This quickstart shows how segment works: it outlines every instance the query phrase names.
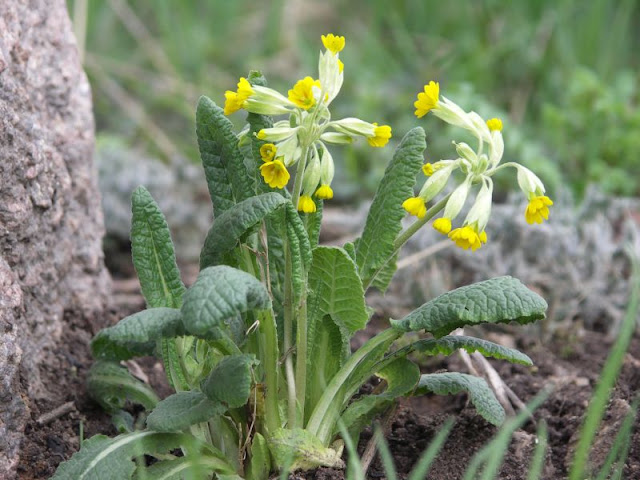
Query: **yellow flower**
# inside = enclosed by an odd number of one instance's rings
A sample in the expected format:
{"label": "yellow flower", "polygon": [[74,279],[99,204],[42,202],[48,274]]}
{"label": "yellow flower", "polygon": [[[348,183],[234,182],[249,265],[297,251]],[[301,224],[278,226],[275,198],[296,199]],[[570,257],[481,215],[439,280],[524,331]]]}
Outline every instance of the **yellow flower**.
{"label": "yellow flower", "polygon": [[415,216],[419,218],[423,218],[426,214],[427,209],[424,200],[420,197],[411,197],[403,202],[402,207],[410,214]]}
{"label": "yellow flower", "polygon": [[549,215],[549,211],[548,207],[554,204],[548,196],[532,196],[525,211],[525,218],[527,223],[531,224],[535,223],[540,224],[545,220],[547,220]]}
{"label": "yellow flower", "polygon": [[314,96],[313,89],[314,86],[320,89],[321,87],[319,80],[315,80],[311,77],[308,76],[303,79],[298,81],[291,90],[288,91],[288,99],[299,107],[306,110],[314,106],[316,101]]}
{"label": "yellow flower", "polygon": [[435,220],[432,225],[435,230],[444,235],[446,235],[450,232],[452,227],[451,221],[448,217],[443,217]]}
{"label": "yellow flower", "polygon": [[481,243],[486,244],[487,240],[487,236],[486,231],[482,231],[479,235],[479,240],[480,238]]}
{"label": "yellow flower", "polygon": [[273,161],[267,162],[260,166],[260,171],[266,183],[273,188],[284,188],[287,184],[290,178],[290,175],[280,158]]}
{"label": "yellow flower", "polygon": [[259,150],[261,157],[264,162],[269,162],[273,160],[275,156],[277,150],[276,146],[272,143],[266,143],[261,146]]}
{"label": "yellow flower", "polygon": [[345,46],[345,36],[337,36],[331,33],[329,34],[321,36],[322,41],[325,48],[335,54],[343,50]]}
{"label": "yellow flower", "polygon": [[342,61],[338,59],[338,63],[339,73],[343,73],[344,67],[344,63]]}
{"label": "yellow flower", "polygon": [[316,190],[315,194],[316,198],[323,199],[332,199],[333,197],[333,191],[329,185],[325,184],[323,185],[322,185]]}
{"label": "yellow flower", "polygon": [[470,248],[473,252],[482,246],[482,237],[486,243],[486,235],[479,234],[470,226],[465,226],[463,227],[452,230],[448,235],[456,244],[457,246],[466,250]]}
{"label": "yellow flower", "polygon": [[232,91],[225,91],[225,99],[224,114],[228,116],[229,115],[241,109],[242,107],[242,102],[238,100],[237,93]]}
{"label": "yellow flower", "polygon": [[417,101],[413,103],[416,109],[415,114],[418,118],[421,118],[437,105],[439,100],[439,82],[430,81],[429,84],[424,86],[424,92],[420,92],[417,97]]}
{"label": "yellow flower", "polygon": [[502,131],[503,127],[503,124],[500,118],[493,118],[486,121],[487,127],[488,125],[489,130],[494,131]]}
{"label": "yellow flower", "polygon": [[254,93],[253,89],[251,85],[245,77],[241,77],[237,85],[238,89],[237,94],[238,101],[243,102],[249,98]]}
{"label": "yellow flower", "polygon": [[422,170],[425,176],[430,177],[434,172],[435,171],[433,166],[431,163],[427,163],[422,166]]}
{"label": "yellow flower", "polygon": [[299,199],[297,207],[298,211],[305,213],[316,213],[316,207],[315,203],[310,196],[306,195],[302,195]]}
{"label": "yellow flower", "polygon": [[388,142],[391,137],[391,127],[386,125],[378,126],[376,122],[372,124],[375,125],[374,136],[367,138],[368,143],[373,147],[384,147]]}

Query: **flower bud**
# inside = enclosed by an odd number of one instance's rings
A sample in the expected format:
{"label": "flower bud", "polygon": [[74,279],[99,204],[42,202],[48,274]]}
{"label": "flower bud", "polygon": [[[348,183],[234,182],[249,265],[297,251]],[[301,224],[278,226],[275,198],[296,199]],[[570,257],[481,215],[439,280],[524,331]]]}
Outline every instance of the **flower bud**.
{"label": "flower bud", "polygon": [[452,164],[434,172],[432,176],[429,177],[420,191],[419,196],[426,202],[428,202],[441,192],[446,185],[449,178],[453,170],[453,164]]}

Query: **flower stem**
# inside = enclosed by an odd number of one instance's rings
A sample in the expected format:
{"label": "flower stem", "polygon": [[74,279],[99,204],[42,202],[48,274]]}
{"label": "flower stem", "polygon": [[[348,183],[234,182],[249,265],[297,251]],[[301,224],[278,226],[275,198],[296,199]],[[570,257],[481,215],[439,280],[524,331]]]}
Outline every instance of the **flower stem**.
{"label": "flower stem", "polygon": [[393,252],[371,277],[366,284],[363,285],[365,292],[372,284],[377,276],[385,267],[389,261],[394,258],[402,246],[423,226],[444,208],[451,194],[450,193],[430,208],[428,210],[426,214],[423,218],[417,220],[405,230],[399,234],[394,243],[394,248]]}
{"label": "flower stem", "polygon": [[[294,316],[294,296],[292,280],[292,263],[290,247],[288,241],[285,243],[284,260],[285,264],[284,293],[284,335],[283,344],[285,359],[285,373],[287,381],[288,397],[288,424],[289,428],[294,428],[298,426],[296,383],[294,372],[292,354],[292,336]],[[302,180],[309,150],[308,146],[303,146],[301,157],[298,164],[293,188],[292,201],[294,208],[297,209],[297,205],[299,200],[302,187]],[[304,328],[305,347],[302,352],[306,354],[306,315],[304,320],[296,319],[298,322],[297,340],[299,341],[301,333],[299,329]]]}
{"label": "flower stem", "polygon": [[428,210],[426,214],[423,218],[417,220],[405,230],[399,234],[394,243],[394,255],[409,239],[412,236],[423,226],[442,210],[445,206],[451,194],[450,193],[430,208]]}

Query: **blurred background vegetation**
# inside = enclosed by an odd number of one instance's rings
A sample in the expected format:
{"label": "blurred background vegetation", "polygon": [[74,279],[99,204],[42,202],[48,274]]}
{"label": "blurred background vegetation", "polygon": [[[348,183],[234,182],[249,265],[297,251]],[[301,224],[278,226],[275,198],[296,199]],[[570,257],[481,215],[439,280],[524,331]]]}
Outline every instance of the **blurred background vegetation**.
{"label": "blurred background vegetation", "polygon": [[[392,125],[396,142],[417,123],[427,130],[429,160],[451,157],[454,133],[434,118],[415,119],[412,103],[426,81],[439,80],[442,92],[468,110],[475,110],[485,117],[502,116],[505,126],[506,159],[519,160],[539,173],[552,192],[567,183],[578,201],[589,183],[596,182],[605,193],[640,196],[640,100],[639,96],[640,2],[633,0],[496,1],[365,0],[274,0],[270,1],[226,0],[107,0],[103,1],[69,0],[69,6],[93,88],[99,147],[109,146],[142,153],[174,169],[186,163],[199,163],[194,124],[196,99],[203,93],[222,105],[225,89],[234,89],[238,78],[254,68],[262,71],[273,87],[285,92],[299,77],[317,75],[317,56],[321,46],[320,35],[331,32],[346,36],[348,45],[341,56],[345,64],[345,84],[333,107],[334,116],[353,116]],[[336,176],[338,200],[353,202],[365,189],[372,192],[385,167],[390,148],[372,150],[363,144],[334,153],[340,173]],[[244,119],[240,112],[232,117],[239,125]]]}

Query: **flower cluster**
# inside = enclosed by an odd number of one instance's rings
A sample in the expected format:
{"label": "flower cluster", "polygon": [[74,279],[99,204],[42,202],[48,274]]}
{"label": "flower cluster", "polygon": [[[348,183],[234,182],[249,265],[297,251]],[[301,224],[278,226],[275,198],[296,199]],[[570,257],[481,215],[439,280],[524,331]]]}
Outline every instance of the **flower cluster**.
{"label": "flower cluster", "polygon": [[293,195],[297,202],[298,210],[307,213],[315,212],[316,205],[312,198],[330,199],[334,196],[331,186],[334,175],[334,162],[326,144],[349,144],[357,137],[364,137],[372,147],[384,147],[391,137],[391,128],[385,124],[381,126],[355,118],[332,120],[328,107],[340,90],[343,82],[344,65],[338,56],[345,46],[345,37],[330,34],[321,36],[325,51],[319,54],[319,78],[315,79],[309,76],[297,81],[286,97],[273,89],[251,84],[246,78],[240,78],[236,91],[226,91],[224,113],[228,115],[242,109],[252,113],[267,115],[289,115],[288,119],[276,122],[273,127],[260,130],[257,134],[257,138],[266,142],[259,151],[264,162],[259,169],[266,183],[273,188],[284,188],[290,179],[289,168],[297,164],[296,180],[293,189]]}
{"label": "flower cluster", "polygon": [[[548,218],[549,208],[554,203],[544,194],[545,188],[539,178],[531,171],[518,163],[512,162],[501,164],[504,148],[502,133],[503,125],[501,119],[495,118],[485,121],[475,112],[466,112],[455,103],[440,94],[438,82],[431,81],[424,87],[424,91],[419,93],[415,102],[415,114],[419,119],[430,112],[451,125],[460,127],[472,133],[478,139],[478,146],[475,150],[464,142],[454,143],[458,158],[442,160],[432,164],[428,163],[423,166],[423,172],[428,178],[418,195],[404,201],[403,207],[409,213],[423,219],[427,213],[427,203],[434,199],[445,187],[453,172],[458,170],[464,174],[465,178],[452,192],[445,205],[443,215],[432,223],[437,232],[447,235],[461,248],[475,250],[481,247],[487,240],[486,228],[491,212],[493,185],[492,176],[501,169],[511,167],[517,169],[517,182],[529,201],[524,217],[528,223],[540,223]],[[474,203],[460,227],[452,229],[452,222],[459,214],[476,185],[479,185]]]}

